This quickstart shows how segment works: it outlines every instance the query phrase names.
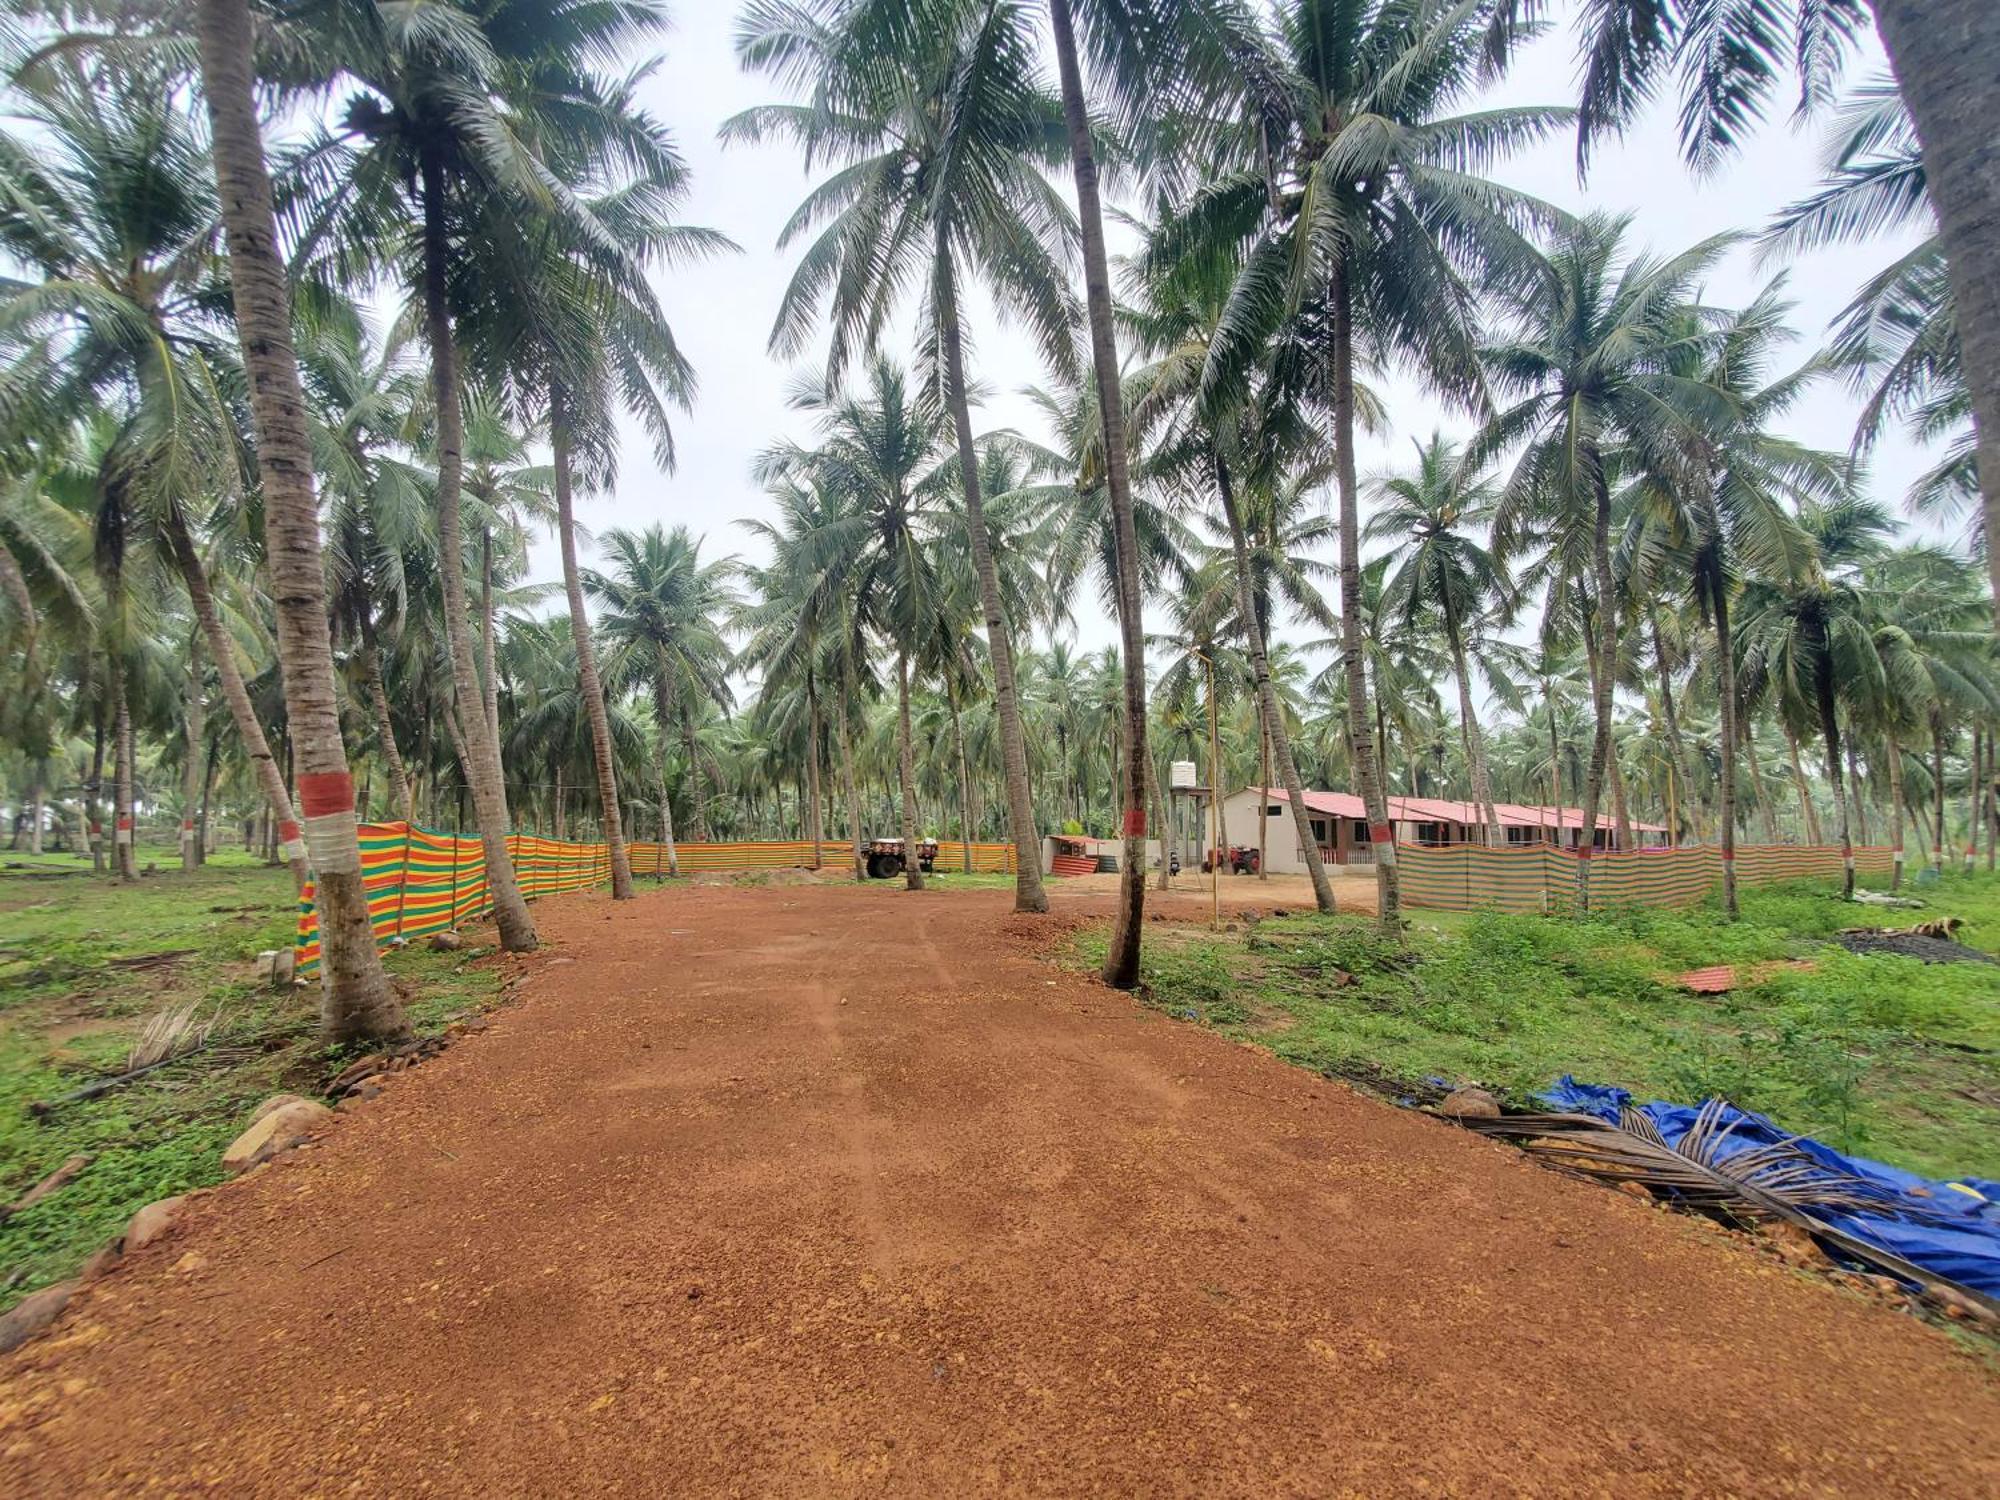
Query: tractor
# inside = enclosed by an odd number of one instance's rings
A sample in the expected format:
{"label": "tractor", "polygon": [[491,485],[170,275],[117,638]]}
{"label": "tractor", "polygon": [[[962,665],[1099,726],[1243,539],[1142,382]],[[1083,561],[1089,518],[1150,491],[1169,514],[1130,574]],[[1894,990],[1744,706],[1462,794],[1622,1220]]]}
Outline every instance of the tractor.
{"label": "tractor", "polygon": [[1202,873],[1208,873],[1216,854],[1220,852],[1223,864],[1233,875],[1258,874],[1261,860],[1260,850],[1256,846],[1232,845],[1225,851],[1213,851],[1203,856]]}
{"label": "tractor", "polygon": [[[901,837],[869,840],[862,847],[867,874],[874,879],[890,879],[902,874],[905,868],[904,846]],[[917,840],[917,852],[920,871],[926,874],[933,873],[939,847],[938,839]]]}

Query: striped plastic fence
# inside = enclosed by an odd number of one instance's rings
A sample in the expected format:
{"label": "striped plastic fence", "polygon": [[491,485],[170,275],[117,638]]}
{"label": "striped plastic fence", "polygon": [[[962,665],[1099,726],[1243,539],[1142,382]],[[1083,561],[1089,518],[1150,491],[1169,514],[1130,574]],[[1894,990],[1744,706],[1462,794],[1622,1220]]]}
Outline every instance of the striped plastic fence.
{"label": "striped plastic fence", "polygon": [[[1539,912],[1575,907],[1578,855],[1543,844],[1499,850],[1472,843],[1442,846],[1397,846],[1404,900],[1410,905],[1435,909]],[[1720,851],[1711,845],[1598,854],[1591,861],[1589,896],[1593,910],[1622,905],[1685,906],[1700,902],[1719,886],[1722,870]],[[1839,879],[1843,870],[1841,850],[1832,846],[1738,846],[1735,859],[1739,886],[1806,878]],[[1886,847],[1859,847],[1854,850],[1857,874],[1886,875],[1892,866],[1892,851]]]}
{"label": "striped plastic fence", "polygon": [[[477,837],[453,836],[398,822],[362,825],[359,830],[364,884],[377,943],[384,947],[454,927],[485,913],[490,906],[483,845]],[[509,835],[507,844],[523,894],[529,898],[595,887],[610,880],[609,845]],[[675,847],[681,874],[812,867],[814,847],[810,840],[679,844]],[[312,973],[320,959],[318,920],[310,882],[301,895],[295,949],[296,972]],[[637,842],[627,845],[634,874],[666,874],[671,866],[664,843]],[[973,844],[973,869],[1009,873],[1015,868],[1012,844]],[[947,872],[963,868],[963,844],[941,843],[937,867]],[[821,845],[823,864],[832,865],[847,858],[847,846],[829,841]]]}

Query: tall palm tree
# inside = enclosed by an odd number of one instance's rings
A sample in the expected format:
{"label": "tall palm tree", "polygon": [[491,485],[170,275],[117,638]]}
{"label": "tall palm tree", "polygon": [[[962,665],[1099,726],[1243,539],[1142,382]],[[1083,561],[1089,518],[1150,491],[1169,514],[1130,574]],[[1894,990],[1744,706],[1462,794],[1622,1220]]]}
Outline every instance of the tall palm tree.
{"label": "tall palm tree", "polygon": [[1730,243],[1730,236],[1713,238],[1666,260],[1625,255],[1626,219],[1592,216],[1562,232],[1528,279],[1503,289],[1502,301],[1511,327],[1484,354],[1495,384],[1515,400],[1491,418],[1467,453],[1475,466],[1517,443],[1523,448],[1502,490],[1495,516],[1496,551],[1508,558],[1535,541],[1552,537],[1588,538],[1588,566],[1574,577],[1584,587],[1579,618],[1591,666],[1597,730],[1582,793],[1582,837],[1578,867],[1579,908],[1587,907],[1590,853],[1611,752],[1616,655],[1621,625],[1611,551],[1615,465],[1673,480],[1679,459],[1699,442],[1705,423],[1721,426],[1729,414],[1727,402],[1698,379],[1678,374],[1675,365],[1712,342],[1705,324],[1682,313],[1698,280]]}
{"label": "tall palm tree", "polygon": [[1739,701],[1731,601],[1744,575],[1776,580],[1794,578],[1811,565],[1811,545],[1793,518],[1801,502],[1837,500],[1849,483],[1845,463],[1773,431],[1774,423],[1798,403],[1825,369],[1824,361],[1810,360],[1797,370],[1773,375],[1770,363],[1789,337],[1781,280],[1767,287],[1744,309],[1706,322],[1692,311],[1680,313],[1679,352],[1666,368],[1720,396],[1727,403],[1723,425],[1696,429],[1689,461],[1670,477],[1644,476],[1635,485],[1635,510],[1642,524],[1655,529],[1680,561],[1696,610],[1713,626],[1720,737],[1720,808],[1724,906],[1732,919],[1738,912],[1734,860]]}
{"label": "tall palm tree", "polygon": [[248,0],[199,0],[197,36],[222,218],[228,241],[232,291],[258,447],[258,465],[265,505],[267,562],[278,616],[278,647],[320,915],[324,1027],[335,1040],[395,1036],[408,1028],[377,951],[362,878],[352,785],[341,735],[304,398],[293,348],[289,278],[277,250],[276,223],[256,107]]}
{"label": "tall palm tree", "polygon": [[1356,362],[1374,356],[1406,360],[1446,396],[1478,409],[1485,399],[1477,361],[1477,280],[1516,278],[1529,253],[1522,227],[1556,217],[1551,209],[1478,176],[1501,156],[1568,121],[1569,111],[1540,107],[1453,113],[1525,33],[1512,5],[1476,3],[1440,7],[1403,0],[1286,0],[1269,28],[1246,32],[1235,59],[1244,91],[1230,168],[1198,188],[1162,249],[1246,246],[1203,378],[1208,392],[1226,392],[1282,338],[1292,343],[1283,365],[1332,418],[1340,538],[1341,645],[1352,772],[1375,834],[1380,920],[1391,929],[1400,923],[1400,891],[1383,780],[1370,731],[1361,608],[1359,485],[1354,456],[1357,419]]}
{"label": "tall palm tree", "polygon": [[[897,754],[903,848],[915,849],[917,814],[910,699],[912,665],[930,634],[943,592],[935,552],[944,490],[962,484],[943,413],[910,393],[903,371],[880,355],[868,363],[866,390],[827,396],[820,377],[803,379],[793,392],[794,405],[817,414],[821,441],[816,449],[782,445],[759,458],[761,478],[823,483],[842,503],[816,550],[850,557],[855,620],[889,646],[895,661],[897,704]],[[905,859],[906,886],[920,890],[924,882],[918,860]]]}
{"label": "tall palm tree", "polygon": [[689,191],[689,174],[667,131],[633,100],[643,73],[609,84],[586,75],[571,80],[572,105],[587,105],[596,117],[592,131],[568,141],[569,152],[552,163],[589,210],[589,222],[609,234],[577,237],[574,214],[520,215],[513,204],[490,198],[485,206],[502,218],[474,236],[488,250],[460,279],[459,335],[475,366],[503,373],[522,407],[546,410],[560,556],[580,688],[591,732],[597,788],[608,842],[614,900],[634,895],[613,759],[611,730],[577,562],[573,493],[577,477],[608,487],[615,477],[617,440],[613,419],[619,406],[634,411],[650,435],[658,465],[671,473],[676,455],[669,411],[690,408],[695,379],[645,273],[734,246],[722,235],[671,221]]}
{"label": "tall palm tree", "polygon": [[[1272,472],[1293,466],[1319,435],[1266,372],[1218,401],[1198,402],[1202,372],[1228,287],[1226,263],[1206,257],[1197,265],[1154,279],[1148,306],[1136,320],[1158,359],[1130,383],[1136,393],[1134,428],[1142,433],[1179,408],[1178,431],[1163,434],[1148,467],[1167,476],[1176,474],[1198,491],[1214,485],[1232,561],[1234,603],[1256,688],[1262,748],[1282,782],[1319,910],[1331,913],[1334,901],[1272,676],[1268,646],[1272,620],[1271,579],[1281,578],[1294,602],[1323,606],[1304,576],[1311,566],[1296,542],[1318,539],[1324,527],[1314,517],[1306,537],[1273,536],[1279,525],[1261,526],[1255,554],[1238,487],[1246,479],[1263,480],[1253,501],[1255,518],[1278,522],[1281,497],[1297,500],[1307,490],[1306,477],[1295,473],[1289,484],[1273,482]],[[1267,797],[1259,810],[1260,877],[1265,871]],[[1260,788],[1270,783],[1269,766],[1262,766],[1258,778]]]}
{"label": "tall palm tree", "polygon": [[733,702],[728,680],[732,659],[722,625],[735,603],[732,584],[737,565],[732,557],[702,562],[701,542],[680,525],[667,532],[655,524],[638,533],[614,528],[599,538],[608,568],[582,571],[582,588],[602,606],[599,626],[608,644],[605,676],[615,689],[643,685],[651,694],[658,737],[658,775],[663,842],[675,844],[667,769],[668,745],[679,739],[686,759],[695,840],[707,838],[700,749],[696,735],[697,716],[704,703],[726,708]]}
{"label": "tall palm tree", "polygon": [[1473,697],[1468,640],[1512,606],[1512,585],[1502,562],[1477,537],[1491,522],[1499,485],[1493,479],[1467,477],[1459,449],[1434,433],[1428,444],[1417,443],[1415,471],[1382,477],[1375,486],[1377,505],[1366,530],[1370,537],[1406,540],[1384,595],[1386,608],[1413,629],[1430,620],[1441,632],[1458,686],[1461,739],[1469,772],[1472,801],[1486,821],[1489,843],[1498,848],[1504,839],[1493,797],[1485,740]]}
{"label": "tall palm tree", "polygon": [[[1830,98],[1854,37],[1871,14],[1913,122],[1962,338],[1962,358],[1975,428],[1988,535],[2000,534],[2000,235],[2000,175],[1992,168],[1992,122],[2000,116],[2000,75],[1984,61],[2000,54],[2000,9],[1986,0],[1773,0],[1759,4],[1664,5],[1657,0],[1600,0],[1579,10],[1580,49],[1585,58],[1579,126],[1580,160],[1596,139],[1629,123],[1669,68],[1680,69],[1683,154],[1698,168],[1711,168],[1739,148],[1785,74],[1797,72],[1802,104],[1810,108]],[[2000,612],[2000,548],[1987,549],[1994,609]]]}
{"label": "tall palm tree", "polygon": [[926,347],[953,423],[966,529],[988,640],[1016,860],[1016,910],[1046,913],[1025,746],[1013,673],[1013,641],[988,530],[964,355],[963,303],[974,284],[985,281],[1002,310],[1026,322],[1057,372],[1073,369],[1075,311],[1066,276],[1075,232],[1069,211],[1040,170],[1060,160],[1066,146],[1058,105],[1035,77],[1035,8],[1024,0],[931,6],[896,48],[882,47],[875,7],[830,0],[816,8],[817,26],[803,27],[791,10],[752,14],[737,43],[746,65],[813,80],[812,103],[754,109],[725,124],[725,135],[754,140],[781,134],[798,142],[810,163],[824,158],[837,170],[811,192],[780,238],[780,246],[811,230],[815,234],[787,290],[770,343],[777,353],[797,354],[827,300],[832,342],[825,377],[838,383],[850,354],[873,344],[905,284],[921,283]]}
{"label": "tall palm tree", "polygon": [[461,511],[464,485],[464,383],[457,323],[465,308],[464,283],[482,264],[504,254],[513,217],[560,222],[566,242],[612,247],[616,234],[576,189],[566,169],[618,148],[592,62],[657,31],[660,11],[645,0],[619,6],[548,6],[533,0],[492,0],[478,8],[373,4],[330,12],[313,40],[326,49],[329,80],[350,90],[336,122],[307,141],[290,166],[298,187],[301,261],[332,280],[361,280],[388,268],[412,291],[431,356],[441,574],[458,737],[463,744],[502,947],[529,951],[538,939],[506,846],[509,821],[498,731],[485,704],[468,626]]}

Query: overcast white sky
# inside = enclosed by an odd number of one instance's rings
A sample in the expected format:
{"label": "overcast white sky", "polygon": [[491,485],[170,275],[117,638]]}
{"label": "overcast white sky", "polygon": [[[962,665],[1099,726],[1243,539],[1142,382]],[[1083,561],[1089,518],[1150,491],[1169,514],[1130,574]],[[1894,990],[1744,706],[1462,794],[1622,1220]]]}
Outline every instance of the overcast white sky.
{"label": "overcast white sky", "polygon": [[[783,433],[807,437],[808,427],[783,402],[790,371],[765,354],[765,339],[795,257],[775,248],[779,229],[809,184],[789,148],[721,148],[716,129],[731,113],[781,97],[767,78],[738,71],[731,45],[737,7],[723,0],[681,1],[664,57],[645,88],[642,100],[673,128],[695,178],[686,221],[722,230],[743,246],[743,253],[664,277],[660,287],[673,327],[700,374],[699,405],[678,424],[679,469],[660,474],[636,433],[627,439],[616,493],[584,501],[579,518],[587,528],[684,523],[707,538],[705,554],[750,553],[751,541],[733,521],[769,509],[749,472],[752,456]],[[1724,229],[1760,228],[1774,209],[1808,191],[1818,178],[1819,129],[1794,130],[1785,109],[1730,169],[1712,180],[1692,179],[1678,159],[1671,105],[1658,106],[1625,141],[1602,150],[1586,186],[1577,184],[1572,141],[1566,136],[1515,159],[1499,177],[1571,210],[1600,209],[1633,214],[1635,243],[1671,252]],[[1812,256],[1788,266],[1802,360],[1860,283],[1902,247],[1880,242]],[[977,330],[977,376],[994,394],[976,421],[981,430],[1016,425],[1040,435],[1018,388],[1044,379],[1040,363],[1024,338],[996,329],[989,318]],[[1411,439],[1426,437],[1436,424],[1461,435],[1470,424],[1446,414],[1412,382],[1391,374],[1373,379],[1391,407],[1392,432],[1363,442],[1358,455],[1363,476],[1408,459]],[[1565,103],[1573,100],[1574,50],[1567,30],[1560,27],[1529,50],[1492,96],[1496,103]],[[1851,437],[1855,403],[1844,390],[1828,384],[1793,421],[1795,436],[1842,451]],[[1747,249],[1730,255],[1708,288],[1708,299],[1725,305],[1748,297],[1768,277]],[[1893,440],[1879,448],[1872,483],[1879,498],[1895,506],[1919,460],[1913,449]],[[554,541],[544,536],[532,557],[535,578],[559,577]],[[1082,644],[1094,647],[1116,639],[1111,623],[1086,617],[1078,624]],[[1849,76],[1854,81],[1884,66],[1871,40],[1870,54],[1858,59]]]}

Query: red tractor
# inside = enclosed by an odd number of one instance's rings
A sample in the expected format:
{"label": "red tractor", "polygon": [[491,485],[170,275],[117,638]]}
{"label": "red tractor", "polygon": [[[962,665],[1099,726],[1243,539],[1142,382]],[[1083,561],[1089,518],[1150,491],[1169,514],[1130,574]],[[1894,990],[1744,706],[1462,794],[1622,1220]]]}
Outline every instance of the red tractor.
{"label": "red tractor", "polygon": [[[904,842],[900,838],[873,839],[864,844],[862,850],[868,875],[876,880],[893,878],[905,872]],[[939,847],[938,840],[931,838],[917,840],[917,854],[920,870],[927,875],[933,873]]]}
{"label": "red tractor", "polygon": [[[1231,873],[1239,875],[1259,873],[1261,861],[1260,851],[1256,846],[1233,845],[1222,855],[1225,866]],[[1211,852],[1204,854],[1202,868],[1203,874],[1210,871],[1215,854]]]}

